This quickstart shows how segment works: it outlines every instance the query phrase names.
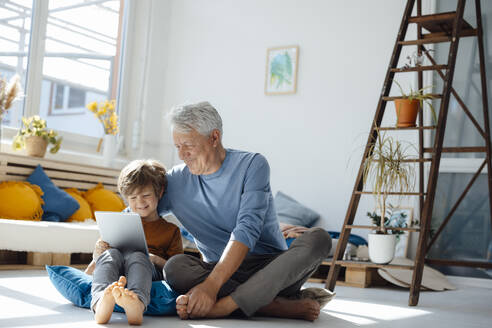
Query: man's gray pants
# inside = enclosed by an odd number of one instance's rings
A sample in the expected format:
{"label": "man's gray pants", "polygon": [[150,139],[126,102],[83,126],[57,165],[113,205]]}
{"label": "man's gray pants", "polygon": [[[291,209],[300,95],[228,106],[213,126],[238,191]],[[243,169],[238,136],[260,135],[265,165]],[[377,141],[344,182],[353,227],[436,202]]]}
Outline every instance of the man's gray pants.
{"label": "man's gray pants", "polygon": [[152,285],[153,265],[146,254],[141,252],[121,253],[118,249],[110,248],[100,255],[96,262],[96,266],[93,275],[93,279],[91,291],[92,296],[91,305],[92,312],[96,304],[102,296],[106,287],[118,280],[120,276],[125,276],[127,280],[127,284],[125,288],[135,292],[146,308],[150,301],[150,292]]}
{"label": "man's gray pants", "polygon": [[[331,248],[331,239],[329,234],[321,228],[311,228],[293,242],[288,250],[279,254],[247,255],[241,265],[228,281],[223,285],[218,294],[218,299],[230,295],[235,302],[246,316],[252,316],[257,310],[273,301],[275,297],[296,297],[304,283],[328,255]],[[207,263],[193,256],[181,254],[172,257],[168,260],[164,268],[164,277],[174,290],[181,294],[185,294],[192,288],[206,279],[217,263]]]}

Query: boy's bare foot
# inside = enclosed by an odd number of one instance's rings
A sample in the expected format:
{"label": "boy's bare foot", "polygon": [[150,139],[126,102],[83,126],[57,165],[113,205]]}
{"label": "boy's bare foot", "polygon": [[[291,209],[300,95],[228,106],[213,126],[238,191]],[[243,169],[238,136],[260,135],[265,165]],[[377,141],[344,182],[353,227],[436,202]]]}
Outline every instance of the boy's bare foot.
{"label": "boy's bare foot", "polygon": [[116,303],[124,309],[126,314],[128,323],[131,325],[141,325],[143,320],[143,314],[145,306],[142,302],[134,292],[125,288],[122,286],[117,286],[112,289],[112,294]]}
{"label": "boy's bare foot", "polygon": [[309,321],[313,321],[317,319],[319,315],[320,311],[320,304],[315,300],[308,298],[291,300],[279,297],[277,297],[269,304],[259,309],[257,313],[260,315],[269,316],[288,318],[301,319]]}
{"label": "boy's bare foot", "polygon": [[176,300],[176,307],[177,313],[180,318],[180,319],[185,320],[189,318],[189,316],[187,312],[187,305],[189,300],[189,296],[187,295],[180,295]]}
{"label": "boy's bare foot", "polygon": [[113,312],[115,304],[115,300],[113,296],[112,292],[114,288],[119,286],[124,287],[126,284],[126,279],[123,275],[119,280],[106,287],[102,296],[97,303],[95,307],[95,319],[96,323],[100,324],[104,324],[108,322]]}

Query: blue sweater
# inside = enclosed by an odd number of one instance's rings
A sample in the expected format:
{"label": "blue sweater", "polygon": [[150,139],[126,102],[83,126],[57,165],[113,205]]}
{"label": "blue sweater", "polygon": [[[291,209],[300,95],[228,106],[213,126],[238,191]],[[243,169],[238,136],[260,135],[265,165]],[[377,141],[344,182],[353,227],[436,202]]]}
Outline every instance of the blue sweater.
{"label": "blue sweater", "polygon": [[159,214],[170,211],[177,217],[187,231],[192,234],[198,247],[206,262],[218,262],[229,240],[241,242],[249,248],[251,254],[273,254],[288,249],[279,227],[270,186],[270,169],[267,161],[262,154],[226,149],[226,156],[219,170],[213,174],[205,175],[192,175],[185,163],[175,167],[167,173],[168,187],[158,206]]}

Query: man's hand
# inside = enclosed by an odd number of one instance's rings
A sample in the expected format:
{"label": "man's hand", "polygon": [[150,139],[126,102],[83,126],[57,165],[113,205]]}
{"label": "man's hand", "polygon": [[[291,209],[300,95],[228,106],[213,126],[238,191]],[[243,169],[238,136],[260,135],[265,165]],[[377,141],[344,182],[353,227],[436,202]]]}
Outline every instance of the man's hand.
{"label": "man's hand", "polygon": [[233,274],[239,267],[249,251],[248,247],[240,242],[236,241],[229,241],[220,259],[206,280],[192,288],[186,295],[188,295],[189,299],[187,307],[187,311],[191,318],[204,317],[208,314],[217,301],[217,294],[222,286]]}
{"label": "man's hand", "polygon": [[220,288],[220,285],[213,283],[210,279],[206,279],[205,281],[197,285],[190,290],[187,294],[189,298],[187,309],[187,311],[191,318],[198,318],[205,317],[210,311],[215,304],[217,300],[217,295]]}
{"label": "man's hand", "polygon": [[93,258],[95,262],[99,256],[105,251],[111,248],[110,245],[101,239],[98,239],[95,245],[95,248],[93,254]]}

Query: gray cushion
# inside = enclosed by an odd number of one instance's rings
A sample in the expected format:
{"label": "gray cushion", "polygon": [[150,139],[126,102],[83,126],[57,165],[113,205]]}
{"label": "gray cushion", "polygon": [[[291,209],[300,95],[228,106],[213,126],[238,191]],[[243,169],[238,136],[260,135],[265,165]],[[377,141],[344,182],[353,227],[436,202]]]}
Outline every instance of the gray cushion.
{"label": "gray cushion", "polygon": [[303,205],[294,199],[280,191],[278,191],[274,199],[276,209],[279,222],[289,223],[289,224],[307,227],[311,227],[315,221],[319,219],[320,215],[314,211]]}

